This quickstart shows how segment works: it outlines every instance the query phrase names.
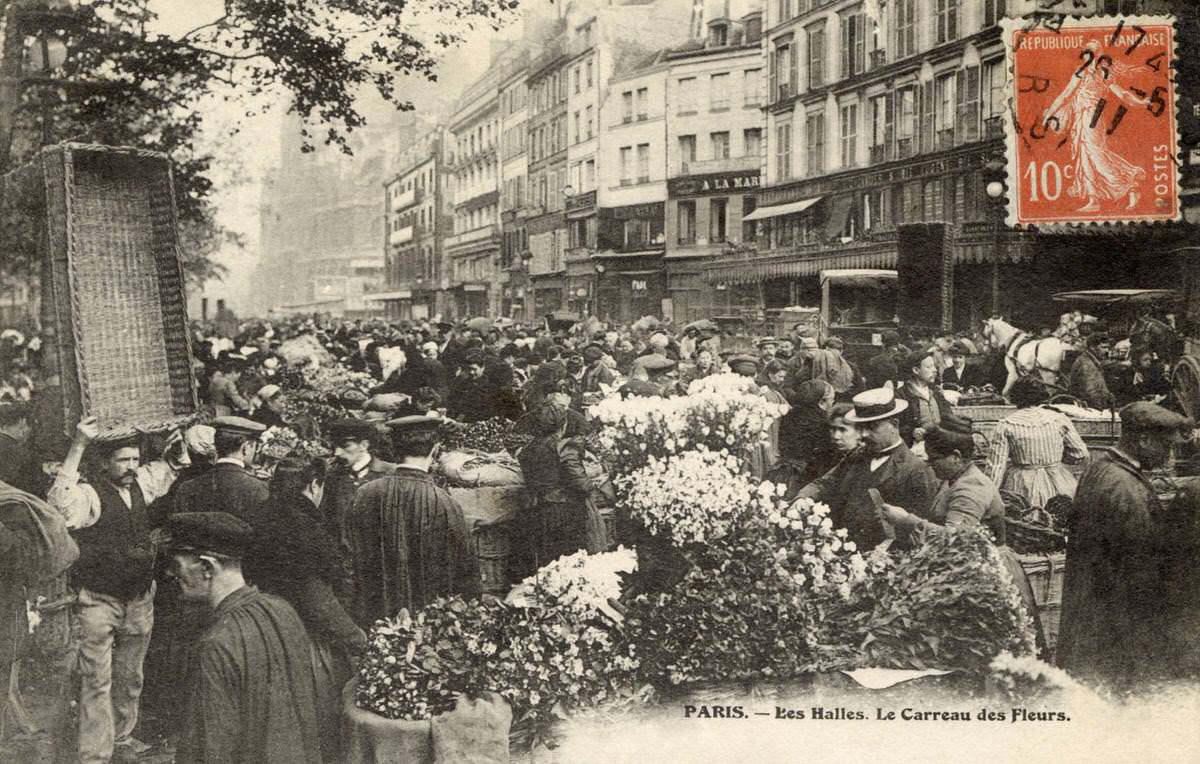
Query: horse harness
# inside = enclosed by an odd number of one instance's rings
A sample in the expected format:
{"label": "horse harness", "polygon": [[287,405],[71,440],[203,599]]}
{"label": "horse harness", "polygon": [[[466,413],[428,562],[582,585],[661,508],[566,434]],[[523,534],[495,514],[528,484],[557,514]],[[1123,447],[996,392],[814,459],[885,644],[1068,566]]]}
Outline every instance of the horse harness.
{"label": "horse harness", "polygon": [[1033,369],[1028,373],[1044,371],[1056,374],[1059,372],[1040,363],[1038,345],[1046,338],[1035,338],[1025,331],[1018,331],[1009,341],[1004,350],[1005,359],[1011,359],[1018,373],[1022,371],[1018,356],[1020,350],[1027,345],[1033,344]]}

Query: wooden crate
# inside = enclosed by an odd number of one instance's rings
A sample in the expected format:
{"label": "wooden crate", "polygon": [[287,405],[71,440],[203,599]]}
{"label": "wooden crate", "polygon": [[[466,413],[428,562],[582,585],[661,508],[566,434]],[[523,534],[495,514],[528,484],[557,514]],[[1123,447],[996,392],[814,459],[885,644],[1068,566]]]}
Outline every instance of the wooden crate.
{"label": "wooden crate", "polygon": [[1066,552],[1058,552],[1051,554],[1018,555],[1019,560],[1029,579],[1033,591],[1048,649],[1052,655],[1057,643],[1061,614]]}
{"label": "wooden crate", "polygon": [[510,586],[508,572],[512,548],[510,522],[499,522],[490,524],[475,524],[472,535],[472,541],[479,564],[482,587],[483,591],[502,597],[508,593]]}
{"label": "wooden crate", "polygon": [[170,162],[164,154],[136,149],[69,143],[45,149],[38,158],[45,192],[46,254],[48,283],[43,284],[48,352],[61,381],[61,422],[49,423],[68,432],[83,416],[98,416],[105,439],[118,438],[142,432],[161,431],[184,423],[197,413],[198,403],[192,361]]}

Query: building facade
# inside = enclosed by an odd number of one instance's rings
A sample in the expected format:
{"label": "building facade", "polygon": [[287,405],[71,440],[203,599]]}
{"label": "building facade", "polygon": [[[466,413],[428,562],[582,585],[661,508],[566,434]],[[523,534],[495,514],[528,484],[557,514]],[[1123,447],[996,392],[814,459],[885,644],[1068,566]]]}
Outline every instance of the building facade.
{"label": "building facade", "polygon": [[567,183],[568,87],[566,26],[564,22],[530,64],[528,76],[529,90],[529,178],[528,199],[529,213],[526,223],[529,257],[529,276],[533,293],[533,316],[542,316],[563,308],[566,230],[562,189]]}
{"label": "building facade", "polygon": [[516,320],[523,320],[528,316],[532,301],[528,269],[528,231],[526,225],[528,210],[529,165],[528,52],[522,51],[508,64],[499,86],[501,183],[500,203],[501,229],[500,267],[502,272],[500,314]]}
{"label": "building facade", "polygon": [[443,148],[445,142],[444,129],[434,128],[403,149],[397,157],[398,173],[384,186],[385,202],[385,290],[371,295],[370,300],[383,303],[385,316],[402,319],[424,320],[443,312],[443,293],[439,288],[442,276],[444,226],[447,222],[445,211],[445,186]]}
{"label": "building facade", "polygon": [[756,228],[752,223],[743,225],[742,217],[754,211],[763,154],[761,15],[756,4],[746,4],[737,18],[728,18],[727,5],[705,23],[707,34],[667,53],[669,98],[667,124],[668,175],[666,213],[666,291],[674,320],[685,323],[728,311],[723,299],[729,292],[716,290],[703,279],[703,264],[724,252],[754,245]]}
{"label": "building facade", "polygon": [[448,313],[455,317],[498,315],[500,300],[500,163],[498,150],[500,130],[498,84],[502,70],[494,61],[491,69],[480,79],[467,88],[460,99],[448,126],[454,144],[451,168],[453,179],[453,233],[444,240],[445,272],[442,285],[452,295],[447,301]]}

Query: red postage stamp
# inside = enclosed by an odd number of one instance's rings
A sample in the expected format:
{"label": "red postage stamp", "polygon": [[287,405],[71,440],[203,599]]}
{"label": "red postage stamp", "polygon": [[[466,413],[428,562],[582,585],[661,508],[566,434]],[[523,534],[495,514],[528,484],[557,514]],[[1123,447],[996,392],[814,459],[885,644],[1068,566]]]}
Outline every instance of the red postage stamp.
{"label": "red postage stamp", "polygon": [[1008,220],[1009,225],[1070,225],[1171,221],[1180,219],[1176,109],[1174,78],[1175,40],[1173,18],[1161,16],[1066,17],[1049,24],[1010,19],[1004,27],[1009,66],[1011,103],[1007,124]]}

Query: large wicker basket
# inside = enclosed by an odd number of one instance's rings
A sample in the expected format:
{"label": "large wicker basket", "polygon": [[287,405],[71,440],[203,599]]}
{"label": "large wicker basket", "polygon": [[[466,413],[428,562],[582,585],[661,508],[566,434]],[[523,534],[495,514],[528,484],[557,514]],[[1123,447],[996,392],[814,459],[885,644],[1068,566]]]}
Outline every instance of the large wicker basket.
{"label": "large wicker basket", "polygon": [[62,386],[62,427],[69,430],[83,416],[97,416],[107,440],[177,426],[195,414],[198,406],[192,367],[171,168],[165,155],[149,151],[67,143],[45,150],[39,157],[44,184],[49,284],[43,285],[48,305],[50,351],[55,353]]}

